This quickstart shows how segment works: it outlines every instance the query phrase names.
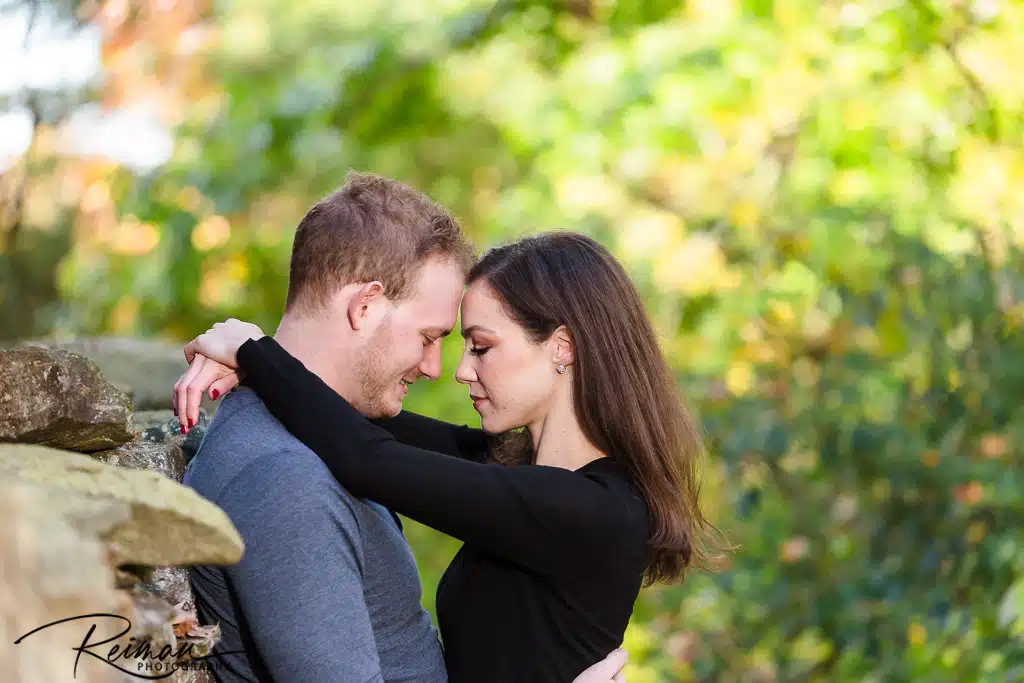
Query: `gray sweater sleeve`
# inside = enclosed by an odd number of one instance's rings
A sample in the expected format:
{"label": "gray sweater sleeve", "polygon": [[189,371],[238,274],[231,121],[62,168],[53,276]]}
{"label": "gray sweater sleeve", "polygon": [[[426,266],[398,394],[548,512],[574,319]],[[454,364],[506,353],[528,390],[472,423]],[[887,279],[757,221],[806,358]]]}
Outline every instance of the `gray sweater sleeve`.
{"label": "gray sweater sleeve", "polygon": [[311,453],[281,452],[262,457],[249,465],[229,482],[216,501],[235,523],[246,544],[243,560],[226,572],[241,613],[253,635],[257,652],[275,681],[301,681],[311,683],[365,683],[382,681],[376,645],[362,590],[363,557],[356,515],[336,489],[332,476],[320,466],[313,468],[302,460],[317,457]]}

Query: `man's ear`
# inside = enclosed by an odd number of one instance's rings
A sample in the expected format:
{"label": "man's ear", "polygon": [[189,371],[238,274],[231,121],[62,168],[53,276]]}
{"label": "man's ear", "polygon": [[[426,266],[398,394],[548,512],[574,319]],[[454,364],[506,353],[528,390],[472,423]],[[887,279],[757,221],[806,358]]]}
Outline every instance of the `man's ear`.
{"label": "man's ear", "polygon": [[347,308],[347,318],[353,330],[360,330],[372,316],[371,308],[374,304],[378,304],[384,299],[384,287],[378,280],[363,284],[350,298]]}
{"label": "man's ear", "polygon": [[571,365],[574,360],[574,347],[571,334],[565,325],[562,325],[552,333],[551,340],[554,347],[554,357],[553,359],[555,363],[567,366]]}

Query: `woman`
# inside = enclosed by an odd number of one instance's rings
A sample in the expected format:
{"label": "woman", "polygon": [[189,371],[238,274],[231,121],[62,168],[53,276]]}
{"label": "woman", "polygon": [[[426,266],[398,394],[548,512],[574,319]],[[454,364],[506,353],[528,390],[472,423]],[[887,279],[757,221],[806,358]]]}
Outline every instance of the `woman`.
{"label": "woman", "polygon": [[[235,321],[216,326],[185,349],[243,372],[247,383],[288,430],[317,453],[344,488],[464,541],[438,587],[436,608],[451,682],[568,681],[620,644],[642,583],[680,581],[689,566],[708,567],[714,559],[708,548],[711,529],[698,506],[696,464],[702,449],[697,427],[683,406],[636,289],[615,257],[592,239],[570,232],[528,238],[488,252],[470,272],[461,312],[466,348],[455,378],[468,386],[483,429],[456,426],[405,412],[391,419],[371,422],[255,326]],[[228,374],[208,388],[219,394],[239,381],[236,374]],[[198,405],[178,405],[178,411],[195,420]]]}

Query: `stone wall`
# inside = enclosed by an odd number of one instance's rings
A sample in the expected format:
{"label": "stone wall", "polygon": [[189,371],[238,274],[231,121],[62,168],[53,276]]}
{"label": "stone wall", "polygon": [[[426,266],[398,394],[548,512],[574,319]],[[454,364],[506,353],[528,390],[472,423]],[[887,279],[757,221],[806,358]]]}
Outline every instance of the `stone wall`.
{"label": "stone wall", "polygon": [[[208,408],[188,436],[182,435],[170,409],[172,384],[185,368],[183,357],[173,358],[170,345],[142,340],[92,339],[65,343],[30,342],[0,350],[0,520],[0,659],[3,680],[15,683],[53,683],[71,680],[99,683],[137,681],[140,675],[153,677],[180,666],[166,681],[200,683],[213,678],[187,659],[209,653],[219,634],[216,626],[203,628],[196,623],[186,568],[190,564],[233,564],[243,556],[243,540],[223,511],[180,483],[188,460],[195,453],[210,416]],[[88,643],[112,639],[77,656],[92,625],[97,628]],[[115,616],[81,618],[92,613]],[[135,397],[147,409],[137,411]]]}

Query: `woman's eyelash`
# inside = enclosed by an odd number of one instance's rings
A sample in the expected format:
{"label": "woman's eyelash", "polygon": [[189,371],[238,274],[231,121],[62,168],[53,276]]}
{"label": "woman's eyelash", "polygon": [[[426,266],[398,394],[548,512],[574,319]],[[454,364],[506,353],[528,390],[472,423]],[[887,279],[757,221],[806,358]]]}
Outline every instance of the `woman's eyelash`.
{"label": "woman's eyelash", "polygon": [[481,356],[485,354],[489,349],[489,347],[472,347],[468,350],[474,355]]}

